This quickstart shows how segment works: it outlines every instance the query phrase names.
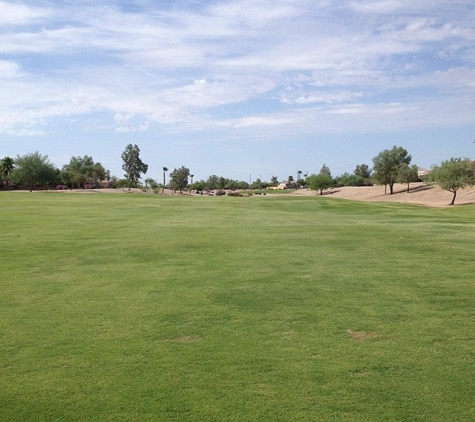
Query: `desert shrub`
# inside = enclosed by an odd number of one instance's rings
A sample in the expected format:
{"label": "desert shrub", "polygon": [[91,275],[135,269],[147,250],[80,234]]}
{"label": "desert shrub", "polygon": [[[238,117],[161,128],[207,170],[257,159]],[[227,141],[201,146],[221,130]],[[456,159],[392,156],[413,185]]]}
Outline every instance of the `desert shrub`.
{"label": "desert shrub", "polygon": [[128,187],[130,182],[126,179],[118,179],[115,184],[116,188],[123,188]]}

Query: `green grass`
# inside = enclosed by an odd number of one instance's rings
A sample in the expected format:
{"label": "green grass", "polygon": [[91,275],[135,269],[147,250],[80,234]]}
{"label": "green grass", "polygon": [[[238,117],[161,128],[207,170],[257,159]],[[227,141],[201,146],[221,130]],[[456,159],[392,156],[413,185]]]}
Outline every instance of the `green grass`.
{"label": "green grass", "polygon": [[432,209],[406,205],[351,202],[329,198],[266,197],[232,198],[94,194],[0,192],[0,315],[0,421],[467,421],[474,420],[474,312],[475,210],[473,206]]}

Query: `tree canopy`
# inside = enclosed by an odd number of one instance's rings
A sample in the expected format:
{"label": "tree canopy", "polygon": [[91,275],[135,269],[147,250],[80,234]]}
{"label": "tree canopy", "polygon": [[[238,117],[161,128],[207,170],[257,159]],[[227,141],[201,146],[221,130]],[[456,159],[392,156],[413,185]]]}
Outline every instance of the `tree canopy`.
{"label": "tree canopy", "polygon": [[15,161],[11,157],[5,156],[0,162],[0,171],[2,178],[3,182],[7,185],[9,184],[9,179],[10,175],[14,169],[15,167]]}
{"label": "tree canopy", "polygon": [[31,192],[35,186],[47,187],[50,187],[54,185],[58,182],[58,171],[54,165],[49,160],[47,155],[43,156],[37,150],[36,152],[16,157],[15,162],[16,166],[11,175],[14,182],[20,185],[26,185]]}
{"label": "tree canopy", "polygon": [[325,164],[324,163],[320,170],[319,174],[322,175],[326,175],[331,176],[331,172],[329,167]]}
{"label": "tree canopy", "polygon": [[124,176],[129,182],[129,191],[131,187],[137,187],[138,180],[141,178],[141,174],[146,174],[148,170],[148,165],[143,162],[140,158],[140,148],[136,145],[128,144],[125,150],[122,154],[123,163],[122,167],[125,172]]}
{"label": "tree canopy", "polygon": [[357,176],[361,177],[365,179],[369,179],[371,176],[371,170],[367,164],[359,164],[361,165],[357,165],[354,171],[354,175]]}
{"label": "tree canopy", "polygon": [[375,157],[373,159],[373,175],[375,182],[381,185],[388,186],[390,187],[390,194],[393,194],[393,186],[397,181],[399,172],[401,165],[405,164],[409,165],[412,158],[405,149],[401,147],[393,146],[392,150],[385,150],[381,152]]}
{"label": "tree canopy", "polygon": [[178,189],[181,193],[183,189],[185,189],[188,184],[188,178],[190,175],[190,170],[186,167],[182,166],[182,167],[178,169],[174,169],[170,174],[170,179],[174,188]]}
{"label": "tree canopy", "polygon": [[335,184],[338,186],[365,186],[366,184],[370,184],[369,180],[357,175],[346,172],[341,175],[336,177],[335,180]]}
{"label": "tree canopy", "polygon": [[99,184],[99,182],[105,179],[108,172],[99,162],[95,163],[92,157],[86,155],[85,157],[75,156],[71,157],[69,164],[63,166],[60,174],[62,182],[72,188],[76,187],[80,188],[80,187],[84,188],[86,184],[95,185]]}
{"label": "tree canopy", "polygon": [[310,189],[320,191],[320,195],[323,195],[323,191],[330,188],[330,187],[334,186],[334,181],[330,174],[321,173],[317,175],[312,175],[308,177],[308,182]]}
{"label": "tree canopy", "polygon": [[399,168],[396,180],[400,183],[406,183],[407,185],[407,192],[409,192],[411,182],[415,182],[419,180],[418,173],[418,169],[417,165],[412,165],[410,166],[406,163],[402,163]]}
{"label": "tree canopy", "polygon": [[452,158],[449,160],[444,161],[438,166],[433,167],[428,178],[433,181],[446,190],[453,193],[451,204],[452,206],[455,202],[456,196],[458,190],[475,185],[475,163],[466,158]]}

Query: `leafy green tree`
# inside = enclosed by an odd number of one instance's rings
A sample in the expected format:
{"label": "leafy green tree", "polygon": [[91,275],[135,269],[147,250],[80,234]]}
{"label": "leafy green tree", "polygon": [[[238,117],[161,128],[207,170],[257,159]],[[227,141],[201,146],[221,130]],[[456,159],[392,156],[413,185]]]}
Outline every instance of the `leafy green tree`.
{"label": "leafy green tree", "polygon": [[320,170],[319,174],[322,175],[327,175],[331,177],[331,172],[329,168],[326,164],[323,164],[323,165]]}
{"label": "leafy green tree", "polygon": [[410,188],[410,183],[412,182],[416,182],[419,180],[418,173],[418,169],[417,165],[413,165],[409,166],[408,164],[404,163],[399,167],[399,169],[397,177],[397,182],[402,183],[406,183],[407,185],[407,192],[409,192]]}
{"label": "leafy green tree", "polygon": [[237,189],[246,190],[244,189],[249,189],[250,186],[248,182],[244,181],[239,181],[237,184]]}
{"label": "leafy green tree", "polygon": [[230,190],[237,189],[238,187],[238,183],[240,183],[236,180],[230,179],[226,179],[226,182],[225,189]]}
{"label": "leafy green tree", "polygon": [[110,173],[109,176],[105,176],[108,177],[109,187],[115,188],[117,184],[118,178],[115,176],[110,176]]}
{"label": "leafy green tree", "polygon": [[365,179],[362,177],[354,174],[350,174],[347,172],[335,178],[335,184],[338,186],[364,186],[365,184]]}
{"label": "leafy green tree", "polygon": [[68,185],[73,188],[84,188],[85,183],[88,178],[88,175],[93,164],[94,163],[92,157],[86,156],[82,157],[78,156],[72,156],[68,165],[63,166],[61,173],[61,178],[62,182]]}
{"label": "leafy green tree", "polygon": [[259,177],[251,184],[250,189],[252,189],[257,190],[262,189],[262,183]]}
{"label": "leafy green tree", "polygon": [[102,181],[108,178],[109,173],[110,175],[109,171],[104,168],[100,162],[96,162],[98,163],[94,163],[90,177],[92,183],[97,185],[98,184]]}
{"label": "leafy green tree", "polygon": [[131,187],[136,187],[139,179],[141,178],[141,174],[146,174],[148,170],[148,165],[143,162],[140,158],[140,148],[136,145],[128,144],[125,150],[122,154],[123,165],[121,166],[126,173],[124,175],[129,182],[129,191]]}
{"label": "leafy green tree", "polygon": [[371,170],[367,164],[359,164],[361,165],[357,165],[354,171],[354,175],[359,176],[365,179],[371,177]]}
{"label": "leafy green tree", "polygon": [[312,175],[307,178],[310,189],[320,191],[320,195],[323,195],[323,191],[330,188],[334,185],[334,181],[330,174],[320,174],[316,175]]}
{"label": "leafy green tree", "polygon": [[219,176],[215,175],[210,175],[206,181],[205,184],[206,188],[211,190],[218,189],[219,187],[219,180],[220,180]]}
{"label": "leafy green tree", "polygon": [[149,178],[145,179],[145,186],[148,188],[155,189],[159,187],[159,186],[158,182],[154,179],[152,178]]}
{"label": "leafy green tree", "polygon": [[370,186],[373,184],[372,177],[372,171],[370,167],[366,164],[359,164],[361,165],[357,165],[354,171],[354,175],[358,178],[354,180],[358,180],[362,179],[363,183],[354,186]]}
{"label": "leafy green tree", "polygon": [[218,187],[220,190],[224,190],[226,185],[226,179],[223,177],[219,177],[218,182]]}
{"label": "leafy green tree", "polygon": [[145,187],[146,189],[150,188],[154,193],[158,193],[159,191],[159,184],[155,179],[151,178],[147,178],[146,180],[145,178]]}
{"label": "leafy green tree", "polygon": [[9,178],[11,174],[15,167],[15,161],[11,157],[5,156],[0,162],[0,170],[2,177],[4,183],[8,186],[9,184]]}
{"label": "leafy green tree", "polygon": [[180,192],[187,187],[188,183],[188,178],[190,175],[190,170],[186,167],[182,166],[182,167],[178,169],[174,169],[172,173],[170,173],[170,178],[174,189],[178,189]]}
{"label": "leafy green tree", "polygon": [[195,191],[199,193],[200,192],[202,192],[205,188],[205,182],[202,180],[195,182],[193,185]]}
{"label": "leafy green tree", "polygon": [[381,152],[375,157],[373,159],[373,177],[376,183],[386,186],[384,191],[389,184],[390,190],[390,194],[393,194],[393,187],[397,180],[400,168],[402,164],[410,164],[412,158],[405,149],[401,147],[393,146],[392,150],[385,150]]}
{"label": "leafy green tree", "polygon": [[458,190],[475,185],[475,163],[466,158],[452,158],[449,160],[444,161],[438,166],[433,167],[429,175],[429,179],[433,181],[446,190],[453,193],[452,201],[450,205],[454,204]]}
{"label": "leafy green tree", "polygon": [[99,162],[95,163],[92,157],[86,155],[85,157],[75,156],[71,157],[70,162],[62,168],[60,175],[62,182],[70,186],[71,187],[84,188],[86,183],[96,186],[107,177],[108,171]]}
{"label": "leafy green tree", "polygon": [[130,183],[128,179],[116,179],[115,183],[115,187],[117,188],[121,188],[122,189],[128,187]]}
{"label": "leafy green tree", "polygon": [[20,185],[25,185],[29,188],[30,192],[37,186],[45,187],[47,188],[57,184],[59,172],[53,164],[49,160],[47,155],[43,156],[37,150],[36,152],[16,157],[15,162],[16,166],[11,175],[13,180]]}

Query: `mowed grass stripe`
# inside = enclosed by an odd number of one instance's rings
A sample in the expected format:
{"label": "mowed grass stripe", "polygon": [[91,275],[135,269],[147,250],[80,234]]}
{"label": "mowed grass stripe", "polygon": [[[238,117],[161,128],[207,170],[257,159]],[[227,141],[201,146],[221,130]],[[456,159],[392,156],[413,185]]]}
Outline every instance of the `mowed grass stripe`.
{"label": "mowed grass stripe", "polygon": [[278,421],[368,421],[391,420],[470,421],[474,416],[473,334],[475,214],[472,206],[436,209],[394,204],[373,204],[323,198],[262,197],[258,198],[200,198],[133,195],[1,192],[0,196],[2,231],[0,235],[1,336],[0,419],[8,421],[49,420]]}

